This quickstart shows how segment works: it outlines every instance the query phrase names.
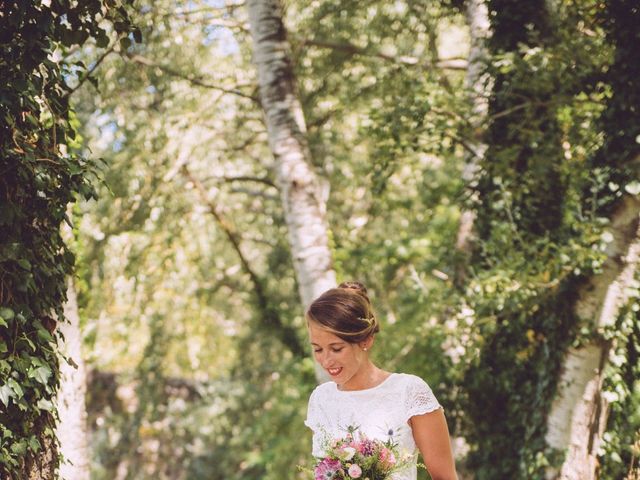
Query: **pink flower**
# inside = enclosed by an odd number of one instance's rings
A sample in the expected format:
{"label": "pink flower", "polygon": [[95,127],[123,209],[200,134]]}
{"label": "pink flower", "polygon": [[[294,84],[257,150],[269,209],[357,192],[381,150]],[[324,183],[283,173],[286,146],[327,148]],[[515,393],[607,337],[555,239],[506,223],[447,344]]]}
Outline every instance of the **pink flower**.
{"label": "pink flower", "polygon": [[362,469],[357,464],[353,464],[349,467],[348,472],[351,478],[359,478],[362,474]]}
{"label": "pink flower", "polygon": [[341,471],[341,465],[340,461],[333,459],[325,458],[315,467],[314,472],[315,480],[328,480],[333,479],[337,472]]}
{"label": "pink flower", "polygon": [[356,447],[359,453],[365,456],[370,456],[374,454],[375,450],[375,444],[376,443],[371,440],[367,439],[364,439],[358,443],[357,447]]}
{"label": "pink flower", "polygon": [[395,456],[392,451],[386,448],[382,448],[380,451],[380,459],[383,465],[390,467],[394,466],[396,464],[396,460]]}

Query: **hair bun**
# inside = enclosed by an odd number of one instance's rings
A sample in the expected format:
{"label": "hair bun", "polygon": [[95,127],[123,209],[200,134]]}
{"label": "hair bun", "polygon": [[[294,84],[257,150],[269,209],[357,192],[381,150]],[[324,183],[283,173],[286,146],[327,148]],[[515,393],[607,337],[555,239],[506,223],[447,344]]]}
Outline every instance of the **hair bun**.
{"label": "hair bun", "polygon": [[347,281],[342,283],[337,287],[339,288],[348,290],[352,290],[362,295],[369,301],[369,297],[368,296],[366,287],[361,282],[355,281]]}

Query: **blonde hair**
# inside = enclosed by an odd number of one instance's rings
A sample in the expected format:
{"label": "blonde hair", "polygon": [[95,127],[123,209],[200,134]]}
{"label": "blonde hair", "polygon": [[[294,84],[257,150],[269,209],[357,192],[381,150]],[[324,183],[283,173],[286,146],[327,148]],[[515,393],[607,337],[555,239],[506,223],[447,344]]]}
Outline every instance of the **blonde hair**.
{"label": "blonde hair", "polygon": [[351,281],[342,283],[337,287],[325,292],[312,302],[306,313],[307,320],[314,322],[349,343],[360,343],[381,330],[375,315],[365,286],[361,282]]}

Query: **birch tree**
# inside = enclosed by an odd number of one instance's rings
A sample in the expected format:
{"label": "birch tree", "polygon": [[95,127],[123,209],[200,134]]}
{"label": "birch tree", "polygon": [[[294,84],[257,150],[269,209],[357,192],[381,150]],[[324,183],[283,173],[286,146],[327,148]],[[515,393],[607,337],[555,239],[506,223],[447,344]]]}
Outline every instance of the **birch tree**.
{"label": "birch tree", "polygon": [[[578,348],[571,348],[566,354],[558,392],[548,419],[547,442],[553,447],[566,452],[566,458],[559,472],[560,478],[567,480],[590,480],[596,478],[598,448],[606,427],[607,411],[606,401],[602,394],[603,371],[608,359],[611,343],[598,335],[595,340]],[[629,197],[623,203],[612,219],[610,232],[612,237],[607,253],[608,257],[601,274],[591,279],[580,292],[579,299],[575,307],[578,317],[593,330],[599,332],[612,327],[621,311],[629,299],[632,283],[640,261],[640,199]],[[550,471],[554,479],[558,472]]]}
{"label": "birch tree", "polygon": [[[640,85],[637,74],[637,66],[640,55],[632,45],[637,41],[637,23],[640,18],[640,10],[630,2],[609,3],[603,13],[603,24],[607,38],[616,49],[613,63],[606,75],[613,92],[601,120],[605,140],[603,145],[590,161],[591,172],[604,172],[606,187],[600,189],[594,197],[603,199],[599,205],[592,200],[586,202],[592,210],[609,218],[607,258],[600,273],[589,280],[580,291],[574,308],[581,326],[593,332],[592,338],[577,348],[571,348],[566,352],[557,394],[548,418],[547,443],[567,454],[561,467],[549,471],[549,477],[571,480],[590,480],[596,478],[599,464],[598,457],[603,435],[607,427],[608,405],[602,390],[604,373],[617,339],[606,334],[615,328],[617,320],[630,300],[640,263],[640,199],[635,188],[627,179],[638,179],[640,115],[635,108],[628,108],[640,99]],[[624,187],[610,195],[611,186],[619,183]]]}
{"label": "birch tree", "polygon": [[326,214],[327,188],[323,186],[311,163],[311,155],[306,136],[306,127],[300,102],[297,95],[290,50],[283,21],[281,6],[277,0],[252,0],[247,3],[254,49],[254,62],[257,68],[261,102],[267,125],[269,144],[275,160],[276,179],[281,195],[302,305],[306,309],[313,299],[326,290],[335,286],[336,281],[329,244]]}
{"label": "birch tree", "polygon": [[81,350],[82,341],[76,291],[72,278],[67,281],[67,300],[65,304],[64,311],[67,322],[61,324],[60,329],[65,342],[59,347],[64,358],[60,360],[60,386],[57,399],[59,419],[57,427],[57,437],[60,443],[60,452],[64,459],[60,467],[60,476],[66,480],[89,480],[90,469],[87,424],[87,414],[85,405],[86,387],[86,370]]}
{"label": "birch tree", "polygon": [[[470,43],[465,85],[469,93],[469,100],[471,104],[471,116],[470,123],[472,140],[468,146],[465,156],[465,162],[462,176],[466,184],[473,188],[473,183],[479,167],[479,162],[485,154],[487,146],[481,138],[482,127],[486,119],[488,108],[488,98],[490,88],[485,70],[488,52],[486,46],[486,41],[489,36],[489,22],[487,5],[479,0],[467,0],[465,8],[465,17],[469,29]],[[466,257],[470,254],[471,246],[470,244],[475,216],[474,210],[470,208],[462,210],[456,241],[456,249]],[[458,268],[457,276],[460,283],[464,266]]]}

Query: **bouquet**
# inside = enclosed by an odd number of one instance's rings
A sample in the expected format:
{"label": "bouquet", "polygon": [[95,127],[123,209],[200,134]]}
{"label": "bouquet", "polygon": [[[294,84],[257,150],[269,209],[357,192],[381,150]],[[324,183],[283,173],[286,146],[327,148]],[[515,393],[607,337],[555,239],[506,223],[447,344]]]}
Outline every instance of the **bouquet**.
{"label": "bouquet", "polygon": [[376,439],[369,439],[364,435],[354,429],[350,429],[348,434],[343,438],[335,440],[325,448],[326,456],[318,460],[313,470],[314,480],[349,480],[353,479],[372,480],[389,480],[393,473],[405,467],[409,459],[400,457],[397,444],[390,439],[384,442]]}

